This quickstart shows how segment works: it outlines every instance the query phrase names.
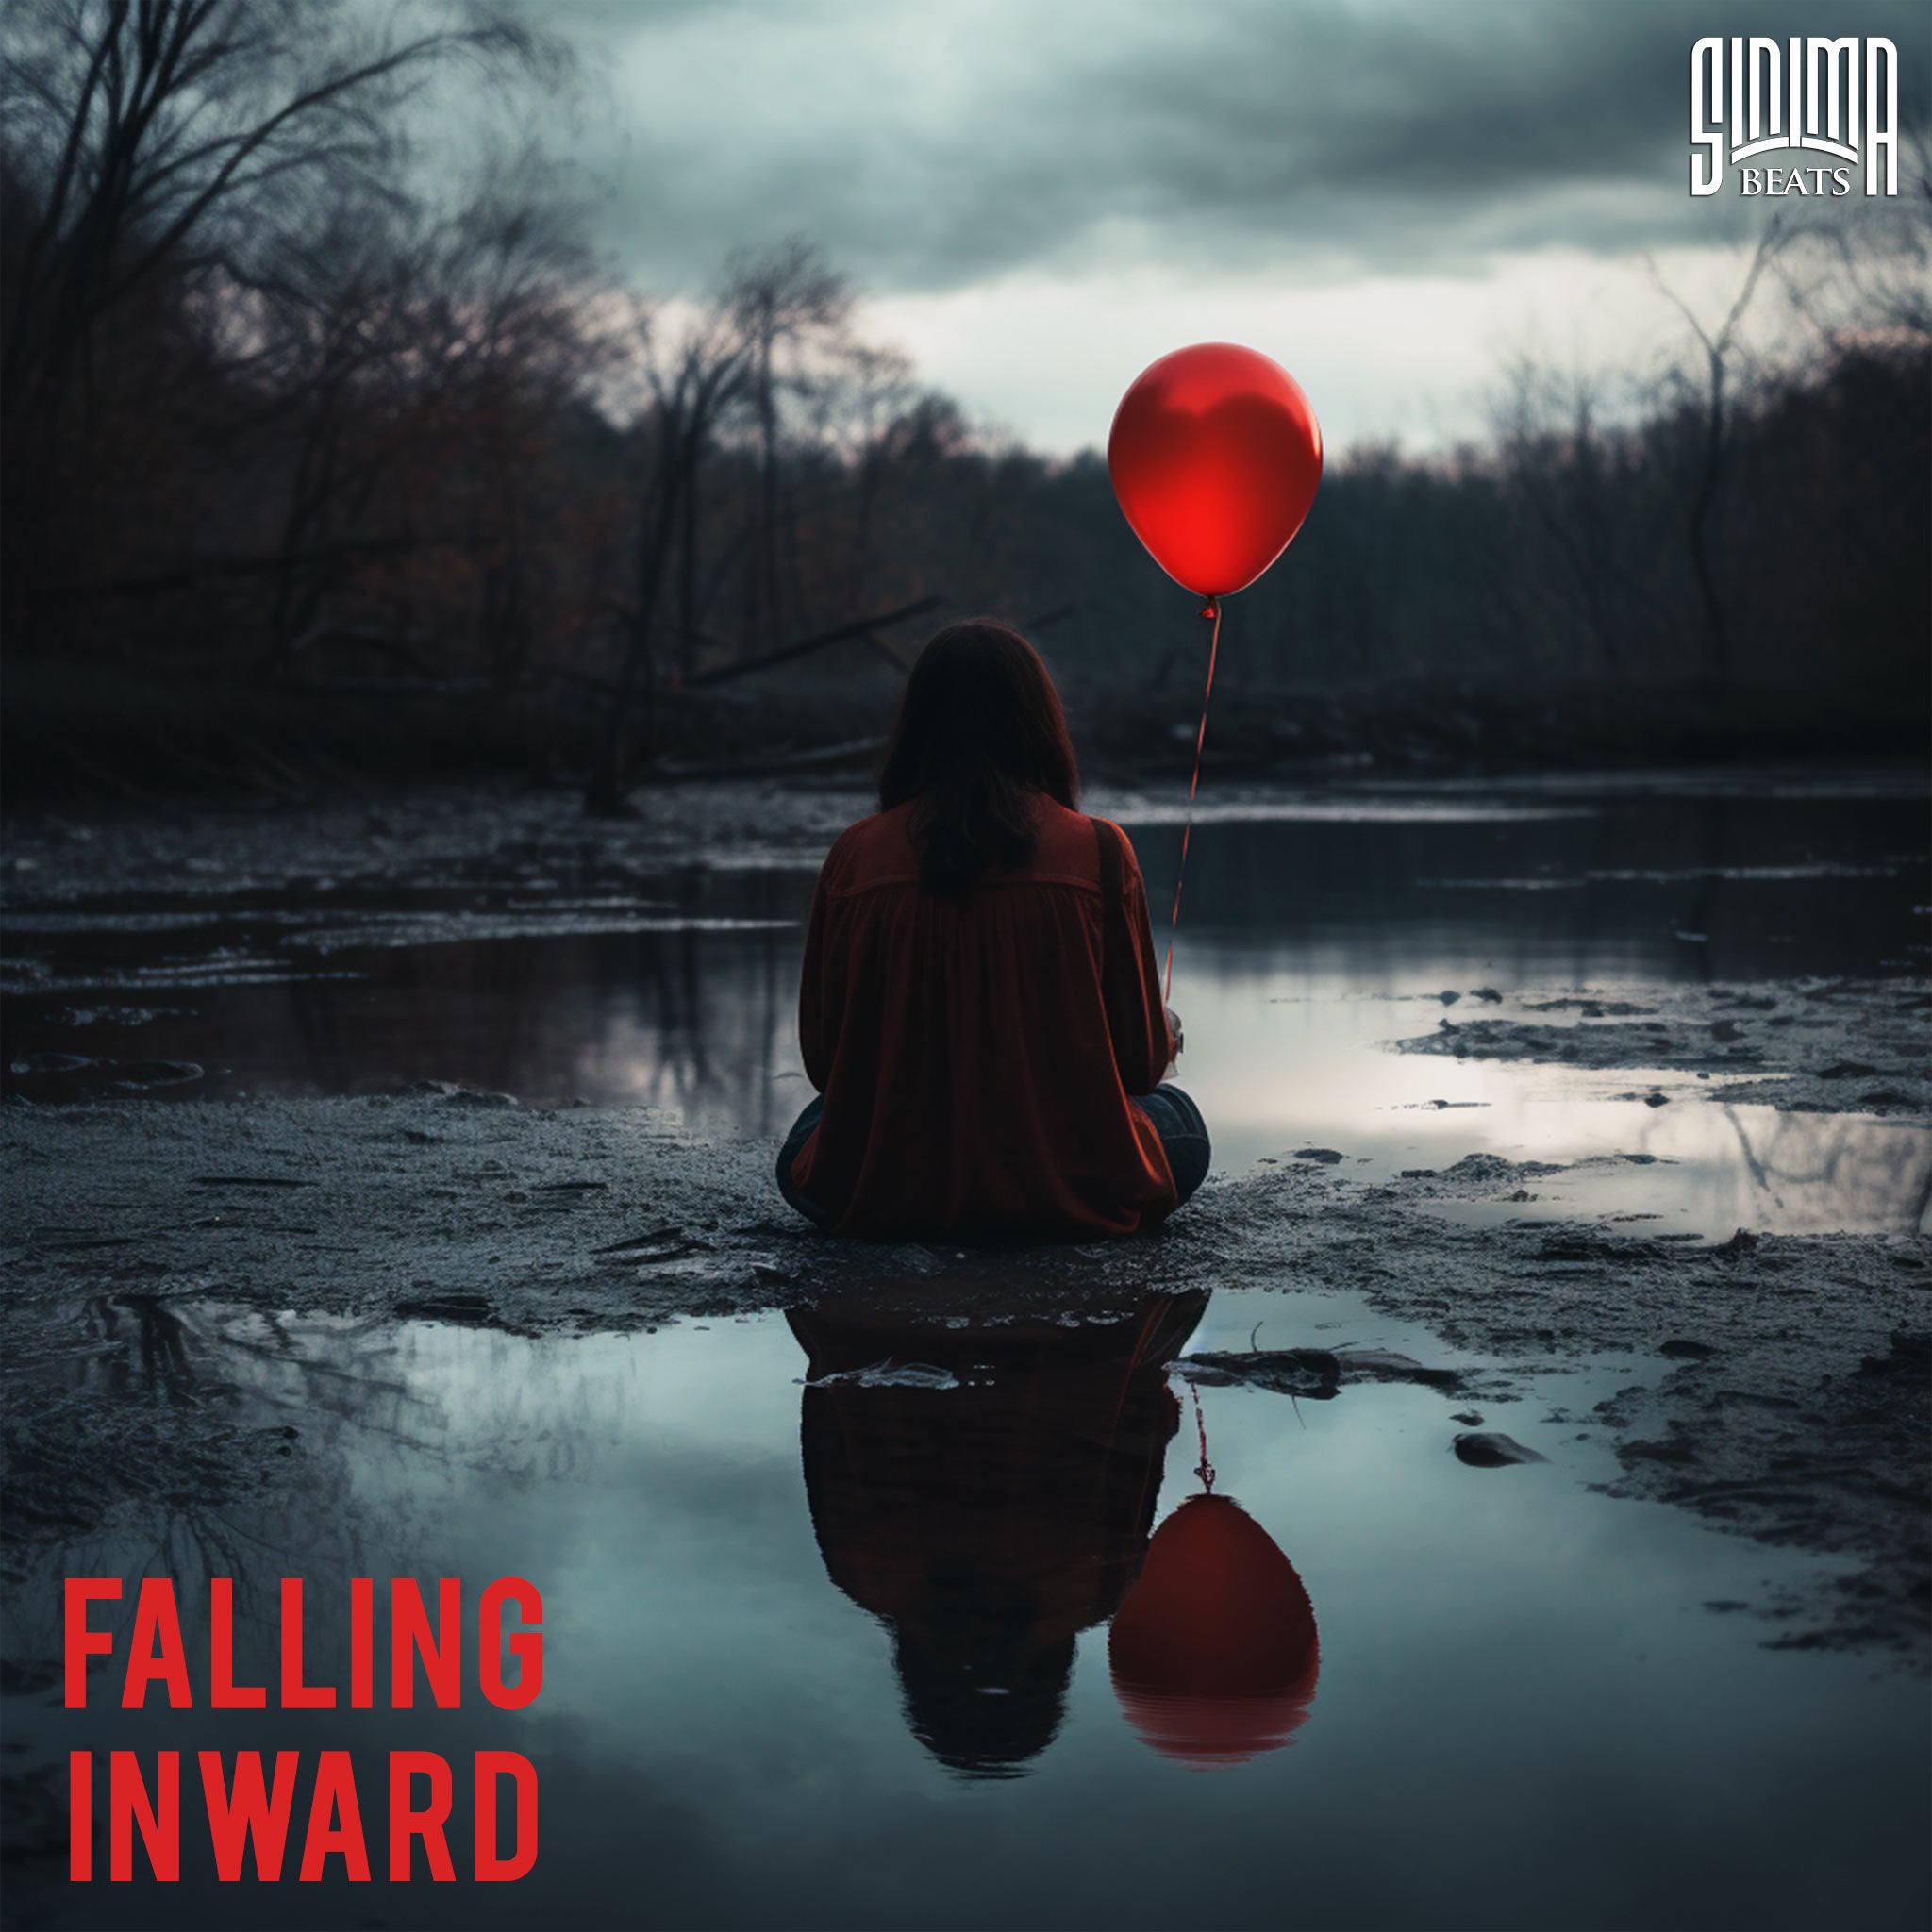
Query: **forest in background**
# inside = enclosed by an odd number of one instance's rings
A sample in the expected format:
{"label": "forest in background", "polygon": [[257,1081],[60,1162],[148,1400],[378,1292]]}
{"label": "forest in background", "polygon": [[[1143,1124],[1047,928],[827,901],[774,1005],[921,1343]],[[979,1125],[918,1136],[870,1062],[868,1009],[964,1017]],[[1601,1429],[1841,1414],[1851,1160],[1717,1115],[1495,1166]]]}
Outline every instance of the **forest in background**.
{"label": "forest in background", "polygon": [[[569,63],[520,13],[422,7],[372,32],[366,12],[308,0],[19,0],[0,24],[0,623],[5,623],[4,780],[8,795],[299,790],[327,777],[519,771],[581,786],[591,809],[617,810],[654,774],[863,769],[918,641],[946,617],[991,610],[1035,634],[1065,690],[1091,770],[1126,777],[1187,768],[1206,648],[1191,602],[1144,556],[1119,514],[1098,453],[1058,461],[984,431],[857,325],[859,292],[806,239],[751,254],[729,247],[705,300],[651,301],[596,260],[559,180],[528,147],[425,156],[423,101],[463,85],[555,101]],[[1924,758],[1932,703],[1932,186],[1922,154],[1900,200],[1855,226],[1774,223],[1739,273],[1729,316],[1684,310],[1680,364],[1608,376],[1522,363],[1500,373],[1488,440],[1428,458],[1365,445],[1339,452],[1290,557],[1229,609],[1208,756],[1225,769],[1429,772],[1716,758]],[[1745,319],[1772,300],[1790,311],[1785,355],[1746,354]]]}

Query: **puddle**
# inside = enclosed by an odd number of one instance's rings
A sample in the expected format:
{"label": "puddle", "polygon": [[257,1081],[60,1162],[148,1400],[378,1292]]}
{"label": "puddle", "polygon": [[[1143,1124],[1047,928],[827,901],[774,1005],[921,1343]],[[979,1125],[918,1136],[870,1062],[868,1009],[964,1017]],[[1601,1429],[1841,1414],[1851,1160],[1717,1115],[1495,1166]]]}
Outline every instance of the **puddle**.
{"label": "puddle", "polygon": [[[209,1154],[187,1214],[210,1244],[168,1296],[121,1291],[57,1320],[64,1285],[17,1321],[7,1395],[42,1460],[11,1475],[4,1602],[9,1917],[29,1924],[188,1926],[260,1923],[260,1893],[214,1884],[186,1801],[180,1884],[69,1887],[63,1859],[65,1754],[74,1749],[346,1749],[380,1790],[389,1749],[525,1753],[541,1775],[541,1858],[511,1887],[414,1886],[405,1907],[341,1879],[278,1888],[272,1915],[291,1927],[405,1921],[438,1925],[1920,1926],[1927,1916],[1928,1719],[1922,1686],[1878,1654],[1774,1647],[1842,1560],[1716,1533],[1687,1509],[1600,1494],[1624,1470],[1599,1403],[1653,1391],[1710,1344],[1509,1377],[1347,1292],[1138,1294],[1048,1313],[838,1304],[658,1331],[525,1336],[483,1326],[505,1274],[555,1292],[551,1215],[603,1180],[562,1168],[533,1201],[493,1141],[463,1156],[402,1307],[413,1320],[276,1312],[295,1289],[248,1247],[309,1197]],[[1191,855],[1174,997],[1220,1164],[1233,1172],[1300,1158],[1350,1178],[1446,1169],[1473,1154],[1566,1163],[1510,1189],[1515,1199],[1418,1199],[1427,1212],[1480,1226],[1597,1217],[1644,1237],[1921,1225],[1932,1191],[1932,1133],[1907,1121],[1707,1102],[1694,1073],[1393,1054],[1441,1020],[1521,1011],[1584,988],[1610,1014],[1662,989],[1924,972],[1924,801],[1905,788],[1656,779],[1624,785],[1412,788],[1376,799],[1226,800],[1205,821]],[[353,1094],[436,1080],[527,1103],[651,1103],[666,1117],[479,1114],[525,1135],[605,1123],[724,1138],[779,1133],[806,1097],[791,1035],[810,860],[764,837],[749,792],[735,797],[744,837],[711,864],[633,861],[567,826],[562,806],[525,807],[515,845],[464,858],[456,821],[291,886],[267,832],[231,863],[180,843],[152,887],[84,903],[51,885],[10,921],[0,1051],[10,1091],[37,1101]],[[48,1666],[59,1654],[58,1578],[164,1573],[183,1581],[191,1657],[205,1656],[208,1577],[236,1578],[240,1673],[274,1672],[276,1578],[307,1578],[311,1678],[341,1675],[350,1577],[523,1575],[545,1599],[545,1688],[526,1710],[66,1713]],[[1202,1606],[1186,1586],[1211,1562],[1267,1606],[1238,1682],[1204,1686],[1187,1672]],[[162,1285],[161,1232],[123,1232],[111,1191],[39,1247],[101,1254],[102,1277]],[[1126,798],[1152,893],[1164,906],[1180,839],[1169,802]],[[541,1268],[445,1266],[541,1216]],[[1269,1352],[1274,1386],[1244,1386],[1223,1360]]]}
{"label": "puddle", "polygon": [[[485,1924],[1601,1926],[1919,1924],[1926,1907],[1927,1718],[1920,1687],[1860,1658],[1769,1648],[1764,1605],[1820,1562],[1709,1533],[1680,1513],[1591,1492],[1616,1469],[1591,1408],[1649,1362],[1612,1359],[1507,1391],[1485,1388],[1483,1369],[1343,1295],[1128,1296],[1111,1318],[895,1317],[874,1307],[678,1325],[656,1334],[530,1339],[438,1322],[359,1323],[203,1302],[100,1304],[45,1375],[134,1403],[209,1404],[271,1441],[300,1430],[270,1488],[114,1506],[98,1528],[19,1548],[7,1585],[8,1774],[28,1790],[77,1748],[303,1749],[348,1750],[379,1792],[382,1751],[515,1749],[540,1769],[541,1857],[516,1886],[412,1886],[407,1908],[337,1880],[277,1889],[275,1923]],[[275,1578],[306,1575],[310,1680],[341,1678],[349,1575],[525,1576],[544,1594],[545,1689],[527,1711],[228,1713],[120,1713],[98,1687],[91,1711],[68,1714],[32,1664],[58,1657],[58,1575],[151,1571],[183,1578],[191,1659],[206,1653],[204,1577],[238,1577],[238,1672],[273,1671]],[[1266,1543],[1252,1587],[1301,1593],[1294,1678],[1163,1707],[1109,1660],[1108,1630],[1164,1525],[1198,1519],[1203,1438],[1214,1485]],[[182,1882],[82,1890],[26,1858],[10,1874],[9,1905],[49,1924],[258,1924],[260,1893],[212,1883],[187,1803]],[[1192,1392],[1165,1358],[1249,1347],[1395,1350],[1472,1377],[1461,1391],[1346,1381],[1331,1401],[1211,1385]],[[1523,1467],[1472,1468],[1452,1448],[1467,1413],[1547,1458]]]}
{"label": "puddle", "polygon": [[[1639,1068],[1602,1073],[1390,1054],[1386,1042],[1490,1010],[1480,991],[1545,996],[1838,974],[1878,977],[1925,970],[1924,799],[1905,785],[1662,776],[1608,784],[1405,787],[1381,794],[1255,795],[1215,801],[1192,847],[1174,997],[1189,1031],[1182,1077],[1205,1106],[1224,1172],[1322,1148],[1363,1179],[1447,1165],[1471,1151],[1585,1166],[1524,1212],[1651,1217],[1653,1230],[1724,1239],[1740,1224],[1763,1231],[1902,1231],[1923,1226],[1932,1185],[1932,1131],[1871,1116],[1705,1106],[1694,1075]],[[363,1093],[435,1080],[539,1103],[651,1104],[707,1136],[779,1135],[808,1096],[793,1035],[799,947],[817,852],[774,854],[768,841],[673,868],[592,841],[560,803],[494,858],[425,869],[401,851],[388,874],[359,846],[344,874],[275,891],[239,870],[223,894],[220,860],[184,858],[165,894],[99,906],[50,899],[9,914],[0,1061],[8,1089],[36,1099]],[[1172,799],[1097,793],[1091,803],[1133,824],[1156,906],[1168,904],[1180,836]]]}

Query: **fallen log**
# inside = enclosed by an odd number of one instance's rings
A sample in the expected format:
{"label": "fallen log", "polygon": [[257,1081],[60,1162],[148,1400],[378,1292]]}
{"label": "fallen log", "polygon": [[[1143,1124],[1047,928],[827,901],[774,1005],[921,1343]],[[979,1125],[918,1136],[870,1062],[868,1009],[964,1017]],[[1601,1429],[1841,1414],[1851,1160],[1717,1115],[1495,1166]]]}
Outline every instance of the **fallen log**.
{"label": "fallen log", "polygon": [[944,600],[937,595],[929,595],[890,611],[856,619],[737,662],[692,675],[682,681],[683,690],[708,688],[789,661],[832,644],[860,637],[929,611],[941,606]]}
{"label": "fallen log", "polygon": [[681,780],[768,775],[830,769],[844,763],[859,763],[877,756],[886,741],[874,737],[810,748],[799,752],[706,761],[658,761],[647,775]]}

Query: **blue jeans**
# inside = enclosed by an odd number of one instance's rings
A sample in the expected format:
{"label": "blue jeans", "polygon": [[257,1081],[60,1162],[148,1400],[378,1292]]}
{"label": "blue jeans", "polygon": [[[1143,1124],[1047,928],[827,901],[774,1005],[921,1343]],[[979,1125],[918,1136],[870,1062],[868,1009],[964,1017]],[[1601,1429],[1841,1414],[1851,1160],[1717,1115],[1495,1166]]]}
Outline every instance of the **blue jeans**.
{"label": "blue jeans", "polygon": [[1150,1093],[1136,1097],[1133,1102],[1152,1122],[1161,1141],[1176,1188],[1176,1206],[1187,1201],[1208,1174],[1211,1157],[1211,1143],[1203,1115],[1190,1094],[1174,1083],[1163,1083]]}
{"label": "blue jeans", "polygon": [[[1132,1102],[1153,1124],[1161,1142],[1176,1187],[1176,1205],[1186,1201],[1199,1186],[1208,1171],[1212,1149],[1205,1121],[1193,1099],[1175,1084],[1164,1083],[1149,1094],[1134,1097]],[[835,1219],[831,1212],[793,1187],[791,1166],[823,1115],[824,1100],[820,1095],[809,1102],[794,1123],[776,1158],[776,1176],[780,1192],[789,1204],[817,1226],[825,1227]]]}

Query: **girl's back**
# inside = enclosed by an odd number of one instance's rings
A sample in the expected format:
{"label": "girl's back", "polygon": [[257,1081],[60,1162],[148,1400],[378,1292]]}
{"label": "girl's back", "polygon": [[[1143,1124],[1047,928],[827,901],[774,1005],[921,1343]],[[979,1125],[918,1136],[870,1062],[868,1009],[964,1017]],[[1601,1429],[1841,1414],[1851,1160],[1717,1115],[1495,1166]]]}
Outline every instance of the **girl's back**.
{"label": "girl's back", "polygon": [[[791,1180],[838,1231],[874,1235],[1128,1233],[1170,1211],[1177,1194],[1158,1131],[1130,1097],[1154,1089],[1171,1055],[1140,871],[1119,830],[1036,793],[1031,808],[1035,850],[1023,863],[989,869],[963,893],[924,887],[909,803],[859,821],[833,844],[814,894],[801,991],[800,1028],[807,1074],[825,1102],[822,1119],[791,1165]],[[1117,890],[1104,881],[1102,840],[1117,841]]]}

